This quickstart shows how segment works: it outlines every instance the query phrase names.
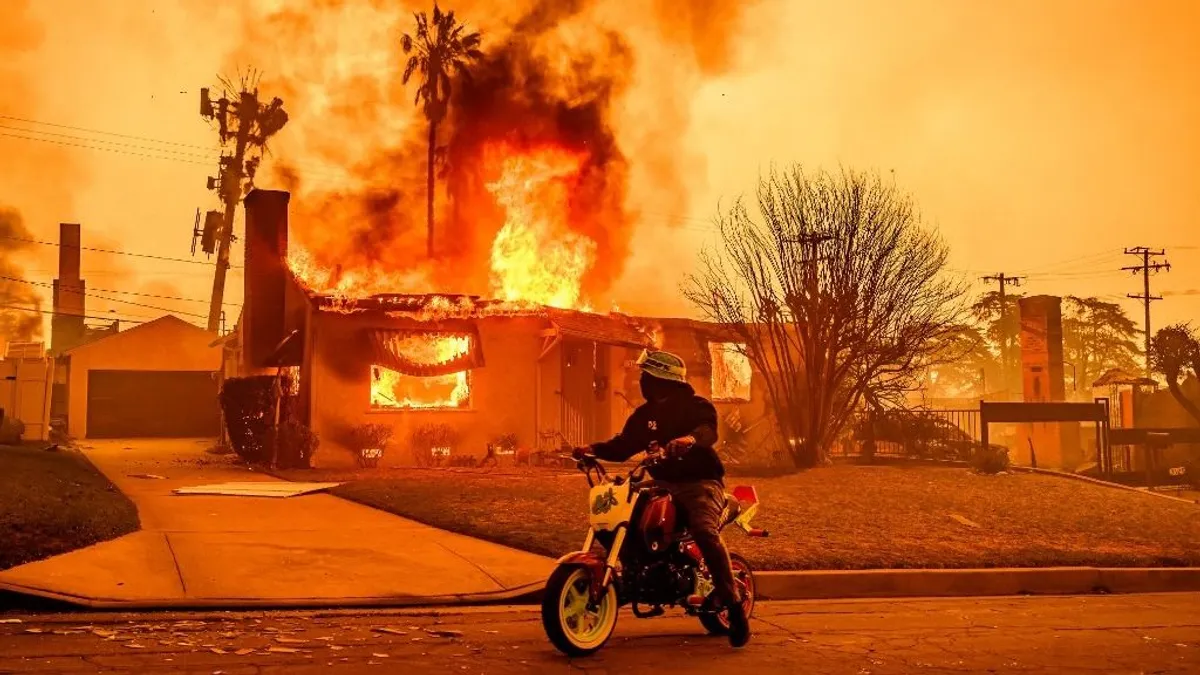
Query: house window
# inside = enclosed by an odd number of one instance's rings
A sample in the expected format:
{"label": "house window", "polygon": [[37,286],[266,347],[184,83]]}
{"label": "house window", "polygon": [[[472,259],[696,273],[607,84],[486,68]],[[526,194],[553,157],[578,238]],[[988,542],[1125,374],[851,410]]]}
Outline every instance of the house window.
{"label": "house window", "polygon": [[709,343],[711,370],[711,383],[712,397],[714,401],[750,401],[751,383],[752,370],[749,358],[745,352],[745,345],[736,343],[714,343]]}
{"label": "house window", "polygon": [[[373,409],[460,409],[469,407],[471,379],[468,370],[427,375],[407,374],[377,363],[370,368],[370,404]],[[463,358],[472,348],[471,337],[463,335],[413,335],[391,341],[390,350],[406,364],[448,364]],[[424,367],[417,365],[417,373]]]}

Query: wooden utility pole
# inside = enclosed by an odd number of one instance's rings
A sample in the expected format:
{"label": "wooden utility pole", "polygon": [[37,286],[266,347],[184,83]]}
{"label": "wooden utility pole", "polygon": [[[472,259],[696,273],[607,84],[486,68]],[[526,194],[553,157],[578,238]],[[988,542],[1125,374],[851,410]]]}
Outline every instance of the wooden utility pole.
{"label": "wooden utility pole", "polygon": [[1151,259],[1165,255],[1165,250],[1152,250],[1146,247],[1125,248],[1124,254],[1140,257],[1142,261],[1140,265],[1123,267],[1121,271],[1128,271],[1135,274],[1141,272],[1143,279],[1143,293],[1139,295],[1135,294],[1128,294],[1128,298],[1142,300],[1144,304],[1145,360],[1145,373],[1147,378],[1151,377],[1150,353],[1151,345],[1151,303],[1156,300],[1161,300],[1162,296],[1152,296],[1150,292],[1150,273],[1163,270],[1170,271],[1170,265],[1168,261],[1151,263]]}
{"label": "wooden utility pole", "polygon": [[[224,96],[213,102],[207,88],[201,90],[201,116],[218,121],[222,147],[233,141],[232,154],[223,153],[219,161],[219,176],[208,178],[208,189],[216,191],[224,207],[223,216],[218,223],[215,219],[206,219],[203,236],[217,244],[217,259],[207,327],[211,333],[221,330],[223,298],[231,246],[234,240],[234,222],[237,205],[246,189],[252,186],[255,173],[268,139],[280,130],[287,122],[281,99],[275,98],[268,104],[259,103],[257,89],[244,82],[236,102]],[[219,226],[219,232],[214,233],[209,230]]]}
{"label": "wooden utility pole", "polygon": [[1011,341],[1009,333],[1007,291],[1007,286],[1020,287],[1023,277],[1009,276],[1002,272],[995,275],[983,277],[984,282],[999,284],[1001,339],[1001,384],[1006,396],[1011,393]]}

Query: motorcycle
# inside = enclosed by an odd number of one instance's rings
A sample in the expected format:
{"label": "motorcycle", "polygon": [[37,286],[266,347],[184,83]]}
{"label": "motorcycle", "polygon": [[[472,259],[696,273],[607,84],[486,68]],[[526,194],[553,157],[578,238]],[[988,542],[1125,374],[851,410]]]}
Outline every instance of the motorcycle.
{"label": "motorcycle", "polygon": [[[636,618],[650,618],[665,614],[665,607],[681,607],[687,615],[695,616],[710,634],[728,634],[728,613],[715,604],[713,583],[699,548],[678,516],[670,493],[648,477],[648,470],[665,458],[665,451],[655,444],[627,475],[611,478],[595,456],[586,455],[577,460],[577,468],[585,474],[589,486],[590,524],[582,549],[560,558],[545,587],[542,604],[542,622],[548,638],[559,651],[571,657],[589,656],[601,649],[614,632],[619,607],[630,604]],[[727,493],[720,528],[735,524],[751,537],[768,537],[768,531],[749,526],[760,502],[752,486],[737,486]],[[734,576],[748,618],[754,610],[756,585],[752,568],[742,556],[730,553]]]}

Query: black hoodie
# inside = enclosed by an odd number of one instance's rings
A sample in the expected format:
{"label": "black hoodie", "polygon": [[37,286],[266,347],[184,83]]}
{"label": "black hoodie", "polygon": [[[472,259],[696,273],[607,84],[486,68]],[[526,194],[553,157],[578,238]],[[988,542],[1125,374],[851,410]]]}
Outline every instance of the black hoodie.
{"label": "black hoodie", "polygon": [[695,393],[690,385],[680,385],[669,397],[661,401],[648,401],[636,409],[627,420],[622,431],[610,440],[590,446],[597,457],[607,461],[620,462],[648,449],[651,442],[655,441],[664,448],[671,440],[690,435],[695,437],[697,443],[680,457],[666,460],[649,470],[651,475],[656,480],[681,483],[709,480],[723,481],[724,468],[713,446],[717,440],[717,413],[712,403]]}

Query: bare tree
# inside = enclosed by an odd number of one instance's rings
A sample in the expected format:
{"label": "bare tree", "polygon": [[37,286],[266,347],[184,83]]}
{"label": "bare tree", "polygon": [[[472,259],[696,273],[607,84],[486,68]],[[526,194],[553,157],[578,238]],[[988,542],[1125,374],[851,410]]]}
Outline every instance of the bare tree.
{"label": "bare tree", "polygon": [[701,255],[700,271],[688,279],[684,293],[712,320],[728,325],[763,378],[779,429],[797,467],[810,467],[822,463],[856,407],[898,405],[918,385],[924,370],[944,352],[943,344],[965,315],[965,282],[947,275],[948,248],[935,232],[922,226],[911,198],[873,174],[848,171],[810,175],[798,166],[760,178],[757,194],[759,218],[753,217],[742,198],[718,218],[722,245]]}
{"label": "bare tree", "polygon": [[1150,361],[1152,369],[1164,375],[1169,390],[1178,403],[1200,424],[1200,406],[1187,397],[1180,384],[1181,379],[1186,378],[1189,373],[1200,379],[1200,340],[1188,324],[1176,324],[1159,330],[1153,337],[1151,342]]}

